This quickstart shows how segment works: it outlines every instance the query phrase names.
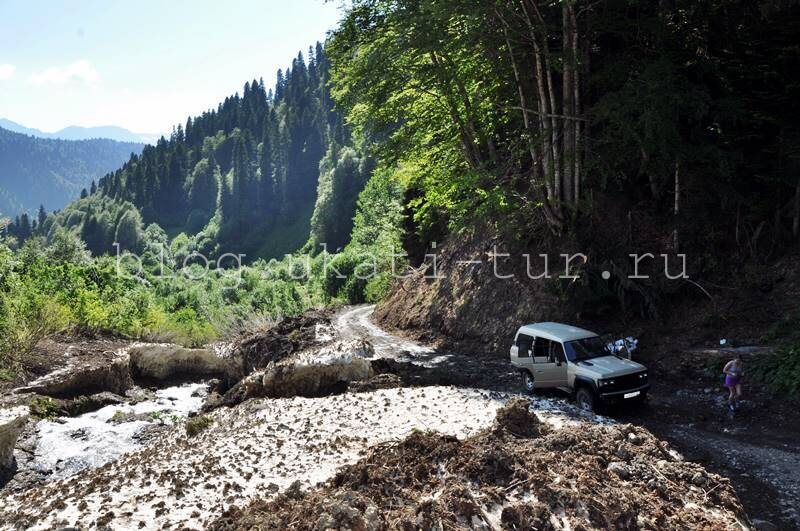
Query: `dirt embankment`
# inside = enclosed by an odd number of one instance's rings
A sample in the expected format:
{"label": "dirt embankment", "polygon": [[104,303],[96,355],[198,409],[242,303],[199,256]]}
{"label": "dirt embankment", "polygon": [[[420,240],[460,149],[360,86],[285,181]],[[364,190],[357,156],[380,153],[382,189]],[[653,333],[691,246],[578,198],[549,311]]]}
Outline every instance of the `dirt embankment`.
{"label": "dirt embankment", "polygon": [[705,471],[701,466],[682,461],[669,447],[645,430],[628,425],[610,426],[582,425],[578,428],[551,429],[530,412],[527,401],[517,398],[498,411],[493,427],[464,440],[431,432],[417,432],[399,441],[392,441],[374,446],[365,458],[340,470],[329,482],[305,492],[293,487],[271,501],[258,500],[245,507],[228,509],[211,529],[316,529],[345,528],[369,530],[400,529],[537,529],[684,528],[714,530],[737,529],[748,520],[728,480]]}
{"label": "dirt embankment", "polygon": [[[467,233],[463,238],[452,238],[437,250],[435,272],[431,261],[407,278],[396,282],[389,296],[379,303],[374,314],[376,322],[388,329],[399,330],[423,341],[487,345],[491,347],[499,346],[498,338],[504,338],[503,346],[521,323],[551,320],[568,319],[569,313],[550,289],[547,281],[528,281],[526,273],[526,259],[519,254],[496,260],[498,275],[495,275],[495,261],[490,260],[491,254],[509,252],[509,248],[500,236],[487,231]],[[531,274],[538,274],[541,267],[535,251],[531,251]],[[553,263],[551,267],[554,273],[560,265]],[[513,273],[514,278],[498,278]]]}
{"label": "dirt embankment", "polygon": [[[436,250],[436,272],[431,259],[407,278],[396,281],[389,295],[377,305],[373,319],[383,327],[454,351],[505,351],[520,324],[541,321],[562,321],[618,336],[633,335],[662,350],[714,345],[723,337],[745,344],[762,344],[796,326],[800,317],[800,270],[797,250],[770,264],[740,261],[735,256],[713,257],[697,252],[687,253],[686,264],[689,279],[666,280],[660,258],[642,261],[642,273],[652,276],[650,281],[627,280],[631,264],[615,264],[615,260],[565,240],[562,250],[553,245],[512,243],[497,230],[488,228],[471,230],[450,239]],[[579,267],[581,278],[575,281],[557,278],[566,274],[563,254],[572,254],[585,251],[589,261],[582,265],[580,259],[572,260],[573,272]],[[532,279],[527,276],[543,274],[545,261],[538,253],[550,253],[547,262],[550,279]],[[629,252],[657,252],[642,242],[643,247],[617,253],[625,259]],[[601,269],[610,271],[610,281],[601,280]],[[669,265],[672,276],[680,271],[678,263]],[[643,307],[658,313],[644,316]],[[510,254],[492,259],[493,252]]]}

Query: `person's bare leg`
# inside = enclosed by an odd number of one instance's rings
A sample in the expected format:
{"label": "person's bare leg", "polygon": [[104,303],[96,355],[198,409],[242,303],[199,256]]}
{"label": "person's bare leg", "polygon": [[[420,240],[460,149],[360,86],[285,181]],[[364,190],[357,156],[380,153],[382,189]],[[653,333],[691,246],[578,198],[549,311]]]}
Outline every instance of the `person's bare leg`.
{"label": "person's bare leg", "polygon": [[738,402],[741,396],[742,392],[741,384],[737,384],[735,388],[735,398],[734,396],[735,407],[739,408],[738,407]]}

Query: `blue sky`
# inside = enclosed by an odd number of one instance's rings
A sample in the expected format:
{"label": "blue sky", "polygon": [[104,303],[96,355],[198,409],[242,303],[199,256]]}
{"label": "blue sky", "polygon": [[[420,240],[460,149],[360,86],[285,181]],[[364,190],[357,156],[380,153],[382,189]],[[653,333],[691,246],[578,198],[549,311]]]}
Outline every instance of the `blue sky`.
{"label": "blue sky", "polygon": [[48,132],[68,126],[118,125],[140,133],[167,133],[176,123],[183,123],[187,116],[198,114],[240,89],[246,80],[263,77],[268,87],[274,84],[276,69],[287,67],[297,52],[325,38],[326,32],[334,27],[339,17],[339,1],[307,0],[141,0],[135,1],[105,0],[0,0],[0,116]]}

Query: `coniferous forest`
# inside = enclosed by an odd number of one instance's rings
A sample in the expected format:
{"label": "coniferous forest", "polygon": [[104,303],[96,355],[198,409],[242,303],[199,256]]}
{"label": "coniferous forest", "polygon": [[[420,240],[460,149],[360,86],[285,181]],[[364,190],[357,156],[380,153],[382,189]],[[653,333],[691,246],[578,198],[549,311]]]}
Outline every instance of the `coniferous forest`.
{"label": "coniferous forest", "polygon": [[[346,243],[357,196],[369,172],[343,148],[349,145],[349,135],[340,114],[334,111],[328,87],[330,66],[320,43],[305,55],[299,54],[285,71],[279,71],[274,86],[267,87],[263,79],[245,83],[242,93],[228,97],[216,107],[176,127],[168,139],[163,137],[153,146],[146,146],[140,155],[135,154],[118,170],[99,180],[97,191],[58,214],[42,228],[47,232],[58,226],[79,230],[93,255],[111,251],[121,219],[132,228],[123,230],[132,239],[119,242],[123,249],[141,251],[139,235],[148,224],[155,223],[171,235],[184,234],[192,240],[192,249],[209,256],[230,252],[270,258],[293,252],[308,240],[321,169],[330,183],[334,172],[347,172],[333,193],[346,195],[340,202],[350,207],[336,220],[339,247]],[[110,199],[116,209],[126,202],[135,207],[129,215],[111,213],[107,206]],[[334,213],[320,214],[314,219],[317,226],[333,222]]]}

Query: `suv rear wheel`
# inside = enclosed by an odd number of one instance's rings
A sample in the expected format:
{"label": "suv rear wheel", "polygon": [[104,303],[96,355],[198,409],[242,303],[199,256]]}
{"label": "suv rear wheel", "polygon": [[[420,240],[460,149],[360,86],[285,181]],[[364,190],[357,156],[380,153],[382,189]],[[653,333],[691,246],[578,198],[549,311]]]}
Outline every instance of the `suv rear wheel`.
{"label": "suv rear wheel", "polygon": [[576,403],[579,408],[584,411],[590,412],[594,412],[596,400],[594,394],[590,388],[584,386],[578,389],[576,395]]}
{"label": "suv rear wheel", "polygon": [[522,373],[522,382],[524,391],[528,394],[533,394],[534,390],[534,379],[530,372],[525,369]]}

